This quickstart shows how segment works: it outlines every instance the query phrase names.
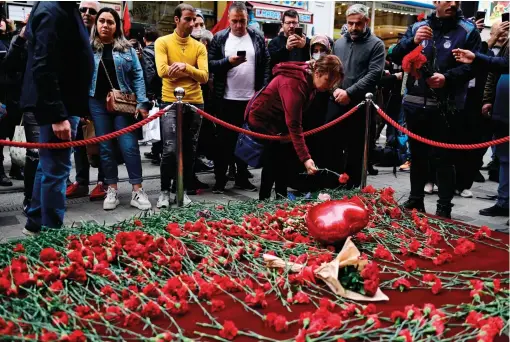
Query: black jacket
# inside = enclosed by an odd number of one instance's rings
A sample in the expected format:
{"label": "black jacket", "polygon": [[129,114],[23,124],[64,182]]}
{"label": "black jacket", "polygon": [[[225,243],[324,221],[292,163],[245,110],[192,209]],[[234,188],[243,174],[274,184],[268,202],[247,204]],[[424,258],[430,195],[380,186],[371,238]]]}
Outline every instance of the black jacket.
{"label": "black jacket", "polygon": [[155,61],[155,55],[154,42],[144,48],[142,52],[142,58],[141,63],[143,70],[146,88],[147,97],[151,100],[156,99],[161,100],[162,92],[162,79],[158,75],[156,68]]}
{"label": "black jacket", "polygon": [[426,82],[426,77],[417,80],[409,75],[407,79],[407,94],[422,97],[433,98],[435,93],[448,98],[450,102],[455,102],[457,109],[463,109],[469,80],[475,76],[471,65],[457,62],[453,55],[452,50],[457,48],[469,50],[473,52],[478,51],[481,45],[480,35],[474,24],[463,17],[462,11],[458,10],[455,17],[447,18],[438,18],[435,12],[428,16],[426,20],[416,23],[409,27],[405,35],[393,49],[392,56],[396,63],[400,63],[406,55],[417,47],[414,41],[414,37],[419,28],[425,25],[431,26],[434,39],[422,42],[423,52],[429,62],[436,65],[431,67],[430,73],[437,72],[445,76],[445,87],[431,91]]}
{"label": "black jacket", "polygon": [[[210,46],[208,54],[209,66],[209,72],[214,74],[214,95],[215,99],[223,99],[226,85],[227,73],[232,67],[228,59],[229,56],[225,56],[225,45],[230,32],[230,27],[215,34]],[[262,35],[251,28],[248,27],[247,30],[252,40],[255,53],[255,91],[259,90],[263,87],[268,84],[271,75],[270,70],[270,58],[269,53]]]}
{"label": "black jacket", "polygon": [[270,54],[271,60],[271,71],[275,65],[282,62],[305,62],[311,60],[310,51],[310,39],[306,37],[306,43],[304,47],[300,49],[295,48],[290,51],[286,49],[287,39],[283,32],[276,37],[271,40],[268,45],[268,49]]}
{"label": "black jacket", "polygon": [[39,125],[43,125],[55,123],[65,120],[70,116],[85,116],[89,114],[88,106],[89,92],[94,66],[93,56],[86,29],[83,23],[75,3],[71,2],[37,2],[32,10],[25,32],[28,43],[28,55],[21,100],[22,108],[26,111],[33,111]]}

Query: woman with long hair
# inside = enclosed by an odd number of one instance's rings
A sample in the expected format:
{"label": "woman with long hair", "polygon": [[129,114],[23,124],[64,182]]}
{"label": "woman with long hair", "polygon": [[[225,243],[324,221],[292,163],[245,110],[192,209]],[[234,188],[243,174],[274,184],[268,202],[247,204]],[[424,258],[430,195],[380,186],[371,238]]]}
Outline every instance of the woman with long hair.
{"label": "woman with long hair", "polygon": [[341,61],[334,55],[325,55],[316,60],[305,62],[298,62],[280,63],[273,68],[274,77],[267,87],[257,94],[248,110],[247,123],[250,129],[256,132],[274,135],[289,133],[295,152],[289,151],[290,144],[275,142],[265,148],[262,162],[263,166],[259,199],[263,200],[269,198],[274,183],[277,196],[287,197],[287,179],[288,155],[296,155],[304,166],[308,174],[316,173],[317,169],[305,142],[302,125],[302,114],[314,99],[316,91],[327,91],[343,79],[343,69]]}
{"label": "woman with long hair", "polygon": [[[129,114],[108,112],[106,106],[106,96],[114,88],[126,93],[135,93],[137,102],[137,113],[146,118],[152,103],[147,99],[142,68],[135,50],[124,36],[119,15],[113,8],[103,8],[98,12],[91,36],[91,42],[94,53],[95,69],[89,95],[90,112],[95,126],[96,135],[100,136],[120,130],[135,123],[135,117]],[[141,160],[136,132],[131,132],[117,137],[119,145],[128,173],[129,179],[132,189],[131,205],[141,210],[147,210],[152,207],[142,187],[142,173]],[[104,210],[114,210],[119,203],[117,186],[118,178],[118,169],[113,142],[109,140],[100,143],[100,157],[105,176],[105,184],[109,186],[103,205]]]}

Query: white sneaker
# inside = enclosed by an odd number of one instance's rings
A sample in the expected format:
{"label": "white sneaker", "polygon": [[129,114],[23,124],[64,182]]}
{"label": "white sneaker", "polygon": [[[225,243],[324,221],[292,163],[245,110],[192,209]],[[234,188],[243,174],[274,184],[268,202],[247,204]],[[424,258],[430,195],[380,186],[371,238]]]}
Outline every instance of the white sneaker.
{"label": "white sneaker", "polygon": [[160,195],[157,202],[157,208],[169,208],[170,206],[170,192],[168,191],[162,191],[160,194]]}
{"label": "white sneaker", "polygon": [[462,197],[465,198],[471,198],[473,197],[473,193],[469,190],[468,189],[464,189],[462,192],[456,191],[456,195],[457,194]]}
{"label": "white sneaker", "polygon": [[424,192],[428,194],[432,194],[433,192],[434,184],[429,182],[428,184],[427,182],[424,188]]}
{"label": "white sneaker", "polygon": [[27,236],[35,236],[33,237],[40,235],[40,232],[34,232],[29,230],[25,228],[23,228],[22,233]]}
{"label": "white sneaker", "polygon": [[152,206],[149,200],[147,195],[141,187],[140,189],[136,191],[132,191],[132,198],[130,204],[132,206],[137,208],[141,210],[147,210],[151,209]]}
{"label": "white sneaker", "polygon": [[[188,205],[192,203],[192,201],[185,192],[183,198],[183,206],[184,206]],[[176,194],[174,201],[172,202],[177,203],[177,196]]]}
{"label": "white sneaker", "polygon": [[119,199],[118,198],[118,191],[112,187],[108,187],[106,195],[103,204],[103,209],[106,210],[112,210],[116,208],[120,203]]}

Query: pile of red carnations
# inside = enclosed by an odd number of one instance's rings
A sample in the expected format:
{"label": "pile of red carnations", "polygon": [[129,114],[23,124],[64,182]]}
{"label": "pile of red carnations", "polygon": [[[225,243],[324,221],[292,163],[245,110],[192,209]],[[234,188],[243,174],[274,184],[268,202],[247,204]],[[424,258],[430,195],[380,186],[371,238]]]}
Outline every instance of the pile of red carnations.
{"label": "pile of red carnations", "polygon": [[[93,225],[47,232],[36,238],[0,245],[0,337],[7,340],[64,341],[147,340],[152,341],[206,340],[305,341],[379,340],[384,341],[489,341],[509,338],[501,335],[509,327],[509,296],[508,236],[483,227],[479,228],[441,220],[414,212],[405,212],[398,207],[391,188],[379,190],[367,186],[361,193],[341,191],[329,192],[331,199],[357,195],[370,212],[370,224],[352,239],[369,263],[355,280],[361,292],[371,296],[379,286],[390,299],[386,302],[368,303],[356,302],[337,296],[313,274],[321,264],[332,261],[342,246],[322,246],[308,236],[304,216],[317,200],[301,199],[289,202],[245,202],[222,206],[194,205],[190,207],[137,218],[113,227]],[[307,265],[299,273],[292,273],[290,269],[267,269],[262,254],[272,254],[286,261]]]}

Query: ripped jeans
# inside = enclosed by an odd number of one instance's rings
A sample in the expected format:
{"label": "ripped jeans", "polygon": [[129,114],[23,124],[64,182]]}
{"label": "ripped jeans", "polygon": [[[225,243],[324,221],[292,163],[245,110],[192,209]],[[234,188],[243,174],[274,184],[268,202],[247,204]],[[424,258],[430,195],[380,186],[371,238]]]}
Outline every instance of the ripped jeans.
{"label": "ripped jeans", "polygon": [[[176,131],[176,121],[177,109],[175,105],[171,110],[164,114],[160,119],[162,148],[161,171],[161,191],[170,191],[172,179],[176,179],[177,166]],[[184,174],[184,189],[191,188],[193,182],[193,171],[196,153],[199,134],[202,121],[202,117],[193,111],[188,106],[183,106],[183,125],[182,129],[183,135],[183,152]],[[167,102],[160,105],[160,110],[171,104]],[[195,104],[196,107],[203,110],[203,104]]]}

